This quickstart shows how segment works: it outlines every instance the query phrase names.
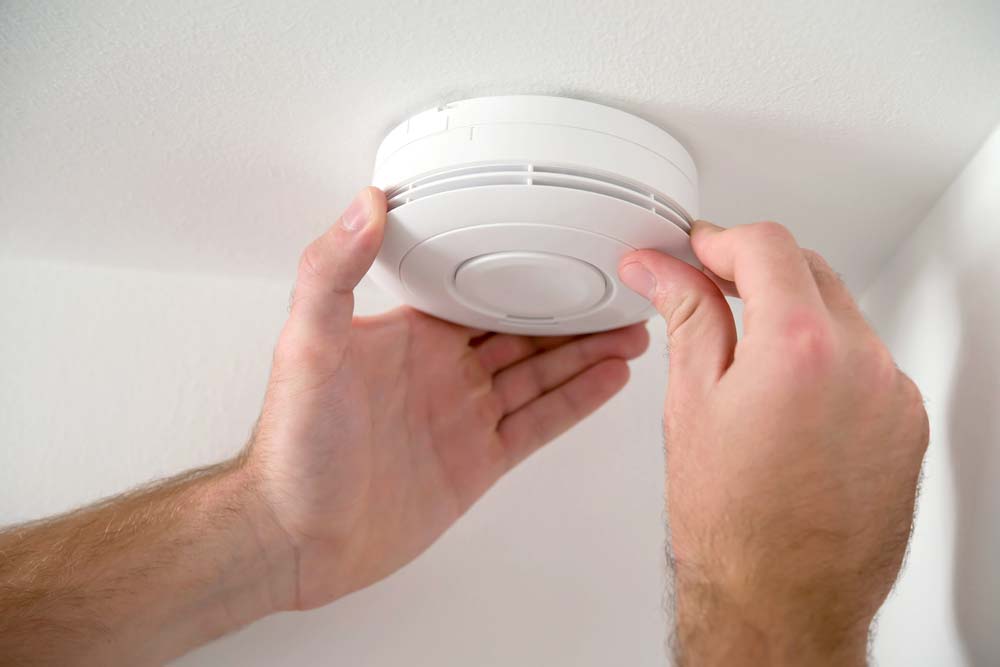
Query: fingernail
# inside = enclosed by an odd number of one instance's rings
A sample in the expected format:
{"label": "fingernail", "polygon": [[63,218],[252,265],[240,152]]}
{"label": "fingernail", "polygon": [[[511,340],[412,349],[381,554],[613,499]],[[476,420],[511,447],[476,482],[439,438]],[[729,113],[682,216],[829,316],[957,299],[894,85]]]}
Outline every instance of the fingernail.
{"label": "fingernail", "polygon": [[631,289],[649,299],[651,299],[656,289],[656,280],[652,273],[647,270],[644,266],[638,263],[632,263],[625,266],[621,269],[621,277],[623,282]]}
{"label": "fingernail", "polygon": [[349,232],[353,232],[358,230],[365,226],[369,219],[369,205],[370,197],[366,189],[358,194],[343,214],[340,221],[343,228]]}
{"label": "fingernail", "polygon": [[715,233],[723,230],[724,228],[708,221],[704,220],[696,220],[692,226],[692,233]]}

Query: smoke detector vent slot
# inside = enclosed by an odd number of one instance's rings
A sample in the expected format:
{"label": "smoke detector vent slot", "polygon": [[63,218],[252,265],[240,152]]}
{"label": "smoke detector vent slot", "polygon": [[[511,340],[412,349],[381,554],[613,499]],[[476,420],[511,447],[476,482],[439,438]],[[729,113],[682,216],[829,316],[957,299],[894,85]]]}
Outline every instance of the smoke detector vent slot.
{"label": "smoke detector vent slot", "polygon": [[541,186],[567,188],[592,192],[616,198],[646,209],[686,231],[690,231],[691,217],[683,208],[664,195],[642,189],[636,185],[619,178],[612,178],[596,172],[590,172],[580,169],[546,165],[501,163],[451,169],[421,176],[387,191],[388,207],[390,211],[423,197],[455,190],[496,185]]}
{"label": "smoke detector vent slot", "polygon": [[523,322],[534,324],[555,324],[556,322],[554,317],[531,317],[508,314],[505,317],[508,321]]}

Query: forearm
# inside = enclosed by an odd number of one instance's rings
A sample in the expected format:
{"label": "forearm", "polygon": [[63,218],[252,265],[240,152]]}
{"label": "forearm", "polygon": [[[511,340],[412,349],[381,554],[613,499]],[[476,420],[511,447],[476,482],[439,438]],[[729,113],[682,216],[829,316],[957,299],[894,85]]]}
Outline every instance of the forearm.
{"label": "forearm", "polygon": [[297,587],[294,560],[286,538],[256,493],[248,473],[240,464],[229,463],[198,471],[56,518],[12,528],[0,533],[0,664],[158,664],[274,611],[294,607]]}

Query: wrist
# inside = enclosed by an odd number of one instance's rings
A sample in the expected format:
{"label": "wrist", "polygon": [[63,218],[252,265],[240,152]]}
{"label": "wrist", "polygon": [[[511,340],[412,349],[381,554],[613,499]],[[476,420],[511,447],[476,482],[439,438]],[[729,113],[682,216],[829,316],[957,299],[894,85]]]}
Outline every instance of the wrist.
{"label": "wrist", "polygon": [[297,556],[286,533],[278,522],[261,494],[254,471],[241,460],[237,459],[220,467],[219,472],[205,478],[204,483],[197,489],[191,506],[200,516],[205,534],[216,538],[208,541],[218,575],[209,590],[207,626],[213,628],[218,636],[271,614],[296,608],[298,591]]}
{"label": "wrist", "polygon": [[676,640],[679,665],[810,665],[855,667],[867,664],[868,632],[870,620],[846,620],[837,613],[838,604],[835,599],[809,592],[791,595],[777,587],[726,584],[721,581],[692,576],[688,573],[678,576],[675,583],[676,603]]}

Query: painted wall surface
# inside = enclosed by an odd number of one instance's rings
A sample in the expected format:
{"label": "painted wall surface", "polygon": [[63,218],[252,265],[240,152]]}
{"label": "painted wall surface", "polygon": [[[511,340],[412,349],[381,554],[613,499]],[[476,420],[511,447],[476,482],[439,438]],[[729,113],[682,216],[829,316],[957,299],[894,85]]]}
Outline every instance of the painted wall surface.
{"label": "painted wall surface", "polygon": [[[426,554],[388,580],[321,610],[271,617],[179,661],[181,665],[446,665],[662,665],[665,653],[661,408],[665,376],[662,336],[633,367],[633,382],[612,404],[532,458],[496,486]],[[230,279],[26,261],[0,263],[0,525],[40,517],[235,453],[245,441],[259,409],[273,344],[286,313],[290,281]],[[388,304],[379,293],[365,287],[358,301],[362,312],[380,311]]]}
{"label": "painted wall surface", "polygon": [[914,379],[924,393],[931,424],[931,443],[925,464],[923,490],[905,573],[881,615],[876,655],[882,665],[972,665],[985,667],[1000,664],[1000,479],[1000,267],[1000,131],[999,127],[878,277],[864,299],[865,310],[894,353],[898,365]]}

